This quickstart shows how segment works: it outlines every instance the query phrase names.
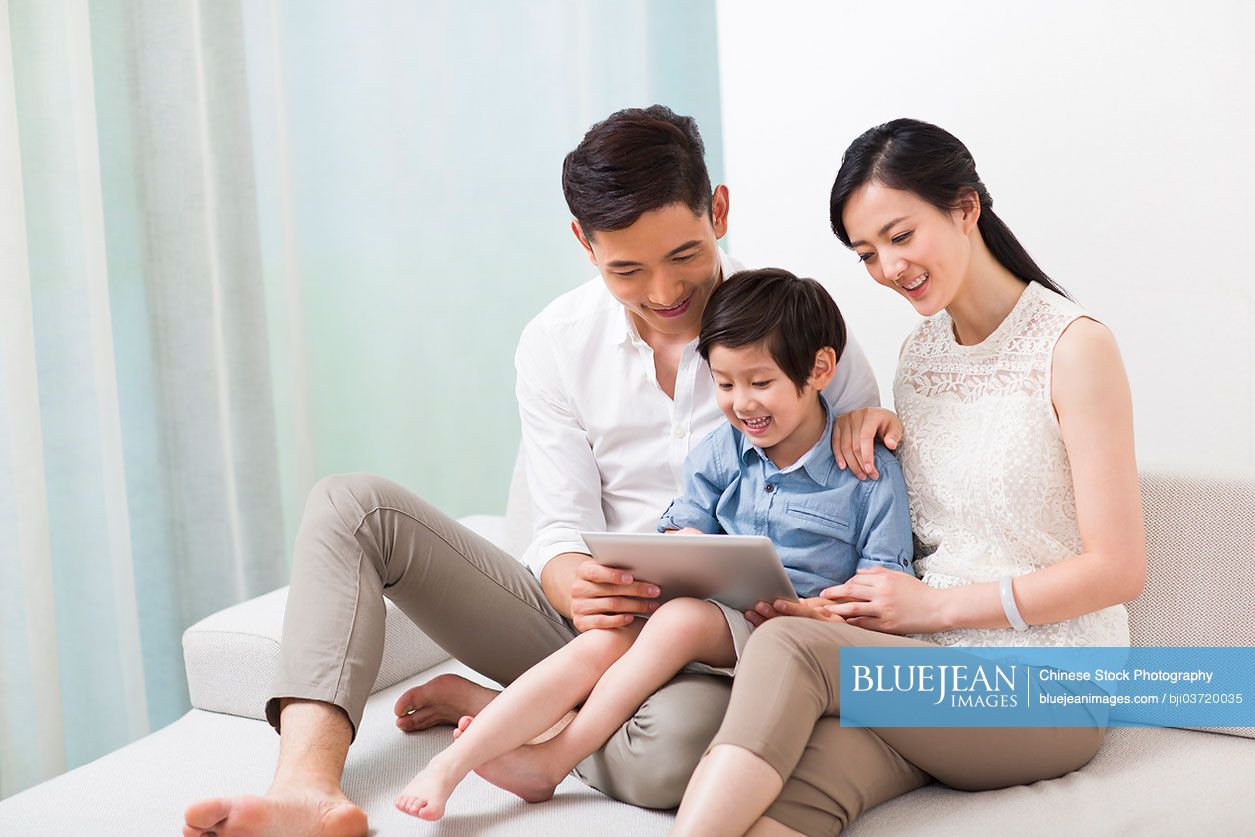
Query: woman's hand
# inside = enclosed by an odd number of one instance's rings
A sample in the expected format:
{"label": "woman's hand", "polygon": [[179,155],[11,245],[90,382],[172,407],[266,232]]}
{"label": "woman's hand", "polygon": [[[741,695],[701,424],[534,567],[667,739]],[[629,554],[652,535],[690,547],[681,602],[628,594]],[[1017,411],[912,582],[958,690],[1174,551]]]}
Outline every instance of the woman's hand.
{"label": "woman's hand", "polygon": [[832,612],[833,602],[821,597],[813,597],[794,602],[780,600],[770,603],[760,601],[754,610],[744,612],[746,619],[757,628],[769,619],[781,616],[798,616],[832,622],[840,622],[844,620]]}
{"label": "woman's hand", "polygon": [[831,602],[829,610],[854,626],[894,634],[927,633],[945,629],[946,625],[941,609],[944,594],[910,574],[879,567],[859,569],[848,582],[825,589],[821,594],[822,598]]}
{"label": "woman's hand", "polygon": [[893,411],[877,407],[867,407],[834,418],[832,445],[835,459],[841,469],[849,468],[853,474],[861,480],[869,476],[878,480],[879,474],[874,462],[874,440],[880,437],[888,449],[895,450],[904,430],[901,422]]}

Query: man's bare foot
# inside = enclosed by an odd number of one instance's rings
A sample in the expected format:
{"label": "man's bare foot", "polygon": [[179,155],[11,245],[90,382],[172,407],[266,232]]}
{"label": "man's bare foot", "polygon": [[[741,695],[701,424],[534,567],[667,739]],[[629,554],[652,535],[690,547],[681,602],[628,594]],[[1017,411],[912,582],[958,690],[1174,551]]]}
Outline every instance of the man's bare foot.
{"label": "man's bare foot", "polygon": [[203,800],[188,807],[185,812],[184,837],[315,837],[359,837],[367,834],[367,815],[340,792],[321,793],[310,790],[286,790],[273,788],[264,796],[244,796]]}
{"label": "man's bare foot", "polygon": [[557,787],[566,776],[566,772],[554,776],[556,771],[543,756],[544,745],[525,745],[498,757],[476,769],[476,773],[491,783],[516,795],[530,803],[544,802],[552,798]]}
{"label": "man's bare foot", "polygon": [[408,690],[399,697],[394,708],[397,727],[406,732],[420,731],[439,724],[455,724],[462,716],[478,714],[499,693],[454,674],[443,674],[421,685]]}

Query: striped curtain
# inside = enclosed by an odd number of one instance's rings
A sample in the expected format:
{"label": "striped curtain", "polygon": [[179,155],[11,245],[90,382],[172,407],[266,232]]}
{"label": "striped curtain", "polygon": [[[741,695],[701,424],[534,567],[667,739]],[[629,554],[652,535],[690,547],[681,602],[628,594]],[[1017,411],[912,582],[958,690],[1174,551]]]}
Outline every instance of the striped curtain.
{"label": "striped curtain", "polygon": [[189,708],[179,639],[186,626],[208,614],[286,583],[290,548],[305,494],[316,479],[334,471],[369,470],[398,479],[453,515],[502,511],[517,441],[511,354],[522,325],[550,299],[592,274],[570,234],[559,182],[560,161],[591,123],[620,107],[662,102],[699,118],[715,178],[721,170],[714,3],[641,0],[619,3],[290,0],[0,0],[0,797],[100,756],[174,720]]}

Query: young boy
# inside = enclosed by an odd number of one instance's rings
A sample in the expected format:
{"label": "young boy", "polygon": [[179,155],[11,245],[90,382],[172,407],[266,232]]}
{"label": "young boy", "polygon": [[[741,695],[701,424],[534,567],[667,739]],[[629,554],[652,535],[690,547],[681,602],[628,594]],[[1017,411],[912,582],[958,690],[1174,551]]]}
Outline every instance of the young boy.
{"label": "young boy", "polygon": [[[819,592],[849,579],[860,568],[878,566],[910,573],[912,542],[905,486],[895,457],[880,447],[874,457],[881,479],[863,482],[836,466],[831,448],[832,414],[820,392],[829,383],[846,340],[840,311],[822,285],[779,269],[737,272],[716,288],[703,314],[698,348],[717,384],[717,401],[729,423],[714,430],[687,457],[684,490],[661,517],[659,531],[766,535],[771,538],[799,597],[815,609],[830,604]],[[435,757],[396,798],[397,808],[426,820],[439,819],[451,790],[472,770],[529,801],[547,800],[567,773],[611,736],[649,695],[692,662],[717,671],[732,669],[753,627],[744,615],[716,602],[677,597],[626,627],[586,631],[517,679],[471,723],[463,718],[458,741]],[[523,747],[582,703],[584,707],[562,731],[545,742]]]}

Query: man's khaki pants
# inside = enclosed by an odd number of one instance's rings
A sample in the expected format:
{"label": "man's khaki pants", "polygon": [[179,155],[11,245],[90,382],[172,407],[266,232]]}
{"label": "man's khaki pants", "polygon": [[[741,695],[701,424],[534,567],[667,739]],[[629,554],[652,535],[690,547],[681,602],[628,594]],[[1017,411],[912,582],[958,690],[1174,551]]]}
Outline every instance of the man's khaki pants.
{"label": "man's khaki pants", "polygon": [[[549,604],[536,577],[515,559],[397,484],[376,476],[357,474],[326,477],[311,491],[297,538],[281,644],[279,673],[265,713],[277,730],[279,699],[293,697],[323,701],[343,708],[356,731],[381,663],[384,640],[385,596],[456,660],[504,685],[576,636],[573,626]],[[652,808],[676,807],[695,766],[722,720],[730,692],[730,680],[703,674],[681,674],[653,695],[601,750],[578,765],[576,773],[583,781],[621,801]]]}

